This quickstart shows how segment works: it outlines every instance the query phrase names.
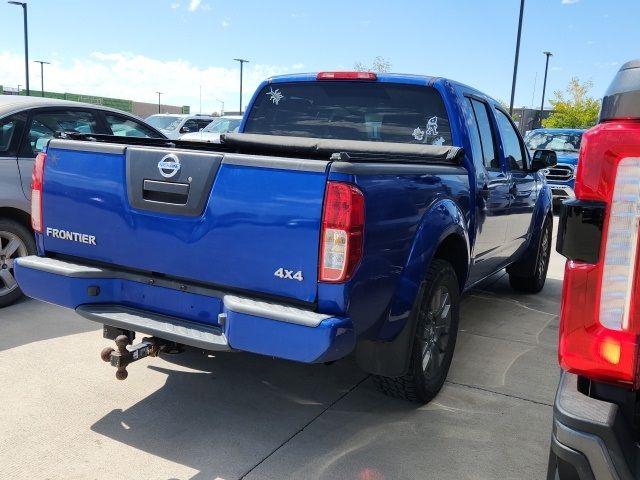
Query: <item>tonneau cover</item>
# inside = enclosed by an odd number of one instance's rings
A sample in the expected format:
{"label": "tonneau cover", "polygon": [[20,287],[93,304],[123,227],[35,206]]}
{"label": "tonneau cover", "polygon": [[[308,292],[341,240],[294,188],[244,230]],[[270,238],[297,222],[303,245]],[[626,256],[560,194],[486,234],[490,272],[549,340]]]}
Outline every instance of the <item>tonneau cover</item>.
{"label": "tonneau cover", "polygon": [[397,161],[400,156],[403,162],[412,163],[426,163],[431,162],[453,164],[461,164],[464,150],[460,147],[394,143],[298,137],[235,133],[228,133],[221,136],[223,144],[244,153],[261,152],[259,153],[281,154],[328,159],[335,154],[342,155],[337,159],[342,159],[346,156],[353,161],[358,158],[365,158],[369,161]]}

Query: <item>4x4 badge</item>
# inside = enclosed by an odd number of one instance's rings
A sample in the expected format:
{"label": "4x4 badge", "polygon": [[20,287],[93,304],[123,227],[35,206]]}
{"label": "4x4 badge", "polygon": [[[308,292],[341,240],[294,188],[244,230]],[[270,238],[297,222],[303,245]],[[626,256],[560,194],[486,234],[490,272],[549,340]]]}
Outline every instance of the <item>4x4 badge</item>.
{"label": "4x4 badge", "polygon": [[166,155],[162,158],[158,164],[158,168],[161,175],[165,178],[171,178],[177,174],[181,167],[179,159],[175,154],[171,153]]}

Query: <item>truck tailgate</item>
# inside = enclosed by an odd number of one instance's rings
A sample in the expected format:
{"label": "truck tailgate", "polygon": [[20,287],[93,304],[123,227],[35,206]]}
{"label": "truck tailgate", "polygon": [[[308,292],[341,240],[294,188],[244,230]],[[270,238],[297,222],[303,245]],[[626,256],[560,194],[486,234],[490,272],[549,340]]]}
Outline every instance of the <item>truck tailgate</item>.
{"label": "truck tailgate", "polygon": [[310,302],[316,300],[319,235],[328,162],[225,153],[53,140],[48,147],[44,176],[43,207],[44,233],[41,247],[46,252],[62,254],[223,287],[256,292]]}

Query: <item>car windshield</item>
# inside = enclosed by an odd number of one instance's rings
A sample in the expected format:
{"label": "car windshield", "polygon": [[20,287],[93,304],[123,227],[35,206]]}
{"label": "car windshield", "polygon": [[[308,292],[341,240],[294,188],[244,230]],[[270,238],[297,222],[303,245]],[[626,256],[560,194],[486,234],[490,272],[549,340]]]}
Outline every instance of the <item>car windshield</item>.
{"label": "car windshield", "polygon": [[323,138],[442,145],[452,145],[451,134],[448,117],[440,94],[433,87],[379,82],[351,81],[281,83],[268,85],[259,92],[250,112],[245,128],[245,133]]}
{"label": "car windshield", "polygon": [[202,130],[203,132],[222,133],[230,132],[236,131],[240,124],[241,120],[239,119],[233,119],[222,117],[214,120],[210,123]]}
{"label": "car windshield", "polygon": [[525,138],[525,141],[528,149],[532,150],[541,149],[569,152],[578,152],[580,148],[582,133],[564,133],[542,132],[533,132]]}
{"label": "car windshield", "polygon": [[175,130],[180,122],[181,117],[174,116],[160,115],[152,115],[146,119],[146,122],[158,129],[167,130]]}

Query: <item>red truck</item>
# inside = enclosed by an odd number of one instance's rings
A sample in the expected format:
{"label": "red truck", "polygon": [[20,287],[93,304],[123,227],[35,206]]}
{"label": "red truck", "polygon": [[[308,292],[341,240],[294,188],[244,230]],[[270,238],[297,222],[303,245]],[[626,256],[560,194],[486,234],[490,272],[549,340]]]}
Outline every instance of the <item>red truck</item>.
{"label": "red truck", "polygon": [[555,401],[548,480],[640,478],[640,283],[639,221],[640,217],[640,59],[623,65],[604,96],[598,125],[583,135],[575,189],[576,199],[564,203],[559,224],[557,250],[567,258],[562,298],[559,334],[559,357],[562,373]]}

